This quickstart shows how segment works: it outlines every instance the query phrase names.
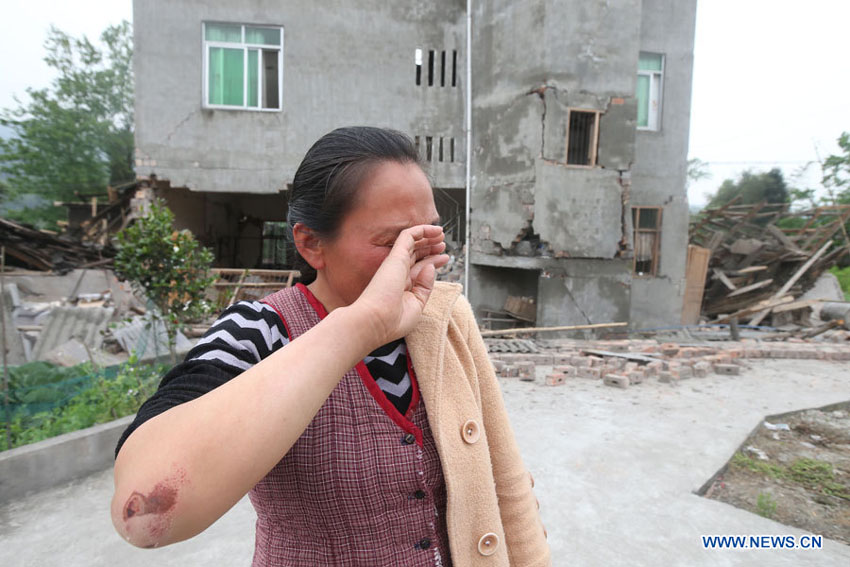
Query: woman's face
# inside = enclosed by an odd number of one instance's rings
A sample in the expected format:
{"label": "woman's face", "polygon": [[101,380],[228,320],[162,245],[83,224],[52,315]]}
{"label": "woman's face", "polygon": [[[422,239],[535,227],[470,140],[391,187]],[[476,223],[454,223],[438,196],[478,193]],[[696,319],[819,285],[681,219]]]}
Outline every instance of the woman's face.
{"label": "woman's face", "polygon": [[376,165],[363,180],[357,192],[353,207],[344,218],[334,239],[322,241],[322,253],[324,267],[318,270],[317,287],[314,291],[328,310],[353,303],[366,287],[389,252],[401,231],[412,226],[423,224],[439,224],[440,219],[434,202],[432,189],[425,174],[418,165],[387,161]]}

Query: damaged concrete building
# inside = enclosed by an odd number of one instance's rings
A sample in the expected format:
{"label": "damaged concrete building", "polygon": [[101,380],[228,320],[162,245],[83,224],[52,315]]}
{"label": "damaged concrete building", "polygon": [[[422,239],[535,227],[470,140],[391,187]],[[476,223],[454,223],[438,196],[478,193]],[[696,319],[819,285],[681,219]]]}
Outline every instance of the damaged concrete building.
{"label": "damaged concrete building", "polygon": [[[342,125],[367,124],[396,128],[413,136],[427,165],[441,216],[456,250],[466,243],[466,186],[469,182],[469,297],[479,314],[501,308],[510,295],[533,299],[538,326],[629,321],[632,328],[680,323],[686,264],[688,209],[685,189],[696,0],[532,0],[375,2],[366,0],[331,2],[249,0],[242,2],[148,0],[134,3],[137,174],[168,202],[181,224],[214,250],[221,267],[289,267],[292,252],[282,245],[287,188],[306,149],[323,134]],[[471,118],[471,152],[467,155],[467,118]],[[467,15],[472,32],[467,50]]]}

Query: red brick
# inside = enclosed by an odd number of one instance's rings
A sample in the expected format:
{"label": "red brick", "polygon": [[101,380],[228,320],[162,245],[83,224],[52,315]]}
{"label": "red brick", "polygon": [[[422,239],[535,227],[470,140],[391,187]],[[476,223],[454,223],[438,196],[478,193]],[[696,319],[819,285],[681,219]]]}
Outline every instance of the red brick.
{"label": "red brick", "polygon": [[601,368],[584,367],[586,368],[578,368],[578,375],[583,378],[599,379],[601,376]]}
{"label": "red brick", "polygon": [[553,386],[563,385],[566,381],[566,377],[563,373],[557,372],[553,372],[547,376],[546,381],[546,385]]}

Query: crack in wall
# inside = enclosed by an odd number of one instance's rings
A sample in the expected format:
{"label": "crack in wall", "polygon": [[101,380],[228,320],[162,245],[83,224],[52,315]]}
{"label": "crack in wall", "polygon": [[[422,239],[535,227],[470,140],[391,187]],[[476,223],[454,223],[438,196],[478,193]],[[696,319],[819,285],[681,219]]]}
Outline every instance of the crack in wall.
{"label": "crack in wall", "polygon": [[621,238],[618,244],[618,249],[614,257],[617,258],[624,258],[628,257],[629,247],[628,220],[627,216],[629,211],[631,180],[630,170],[620,170],[619,183],[622,189],[621,200]]}
{"label": "crack in wall", "polygon": [[585,319],[588,324],[593,324],[589,317],[581,307],[575,298],[568,286],[567,282],[565,280],[564,288],[567,294],[575,306],[581,314]]}
{"label": "crack in wall", "polygon": [[527,92],[526,95],[537,95],[541,100],[543,107],[541,118],[541,136],[540,151],[539,155],[540,159],[544,159],[544,148],[545,142],[546,120],[547,106],[546,104],[545,93],[547,89],[553,89],[556,88],[550,85],[544,84]]}
{"label": "crack in wall", "polygon": [[169,132],[165,137],[164,141],[160,142],[164,144],[170,141],[172,136],[186,123],[195,115],[201,110],[197,109],[188,114],[185,118],[178,122]]}

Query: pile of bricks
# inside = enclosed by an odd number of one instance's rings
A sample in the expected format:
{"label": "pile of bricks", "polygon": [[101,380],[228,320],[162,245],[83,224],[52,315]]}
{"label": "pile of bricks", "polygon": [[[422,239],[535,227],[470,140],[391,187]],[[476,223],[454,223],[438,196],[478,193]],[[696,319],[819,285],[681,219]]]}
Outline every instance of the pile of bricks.
{"label": "pile of bricks", "polygon": [[503,378],[515,378],[533,383],[537,366],[553,367],[545,380],[546,385],[556,386],[564,384],[568,379],[579,378],[601,380],[607,385],[624,389],[654,377],[664,383],[676,383],[681,379],[705,377],[711,373],[726,375],[739,375],[746,360],[759,359],[811,359],[835,361],[850,361],[850,341],[830,343],[817,343],[790,340],[782,343],[748,341],[719,343],[715,346],[692,346],[646,340],[590,341],[563,340],[550,342],[537,353],[510,353],[498,352],[490,354],[496,373]]}

